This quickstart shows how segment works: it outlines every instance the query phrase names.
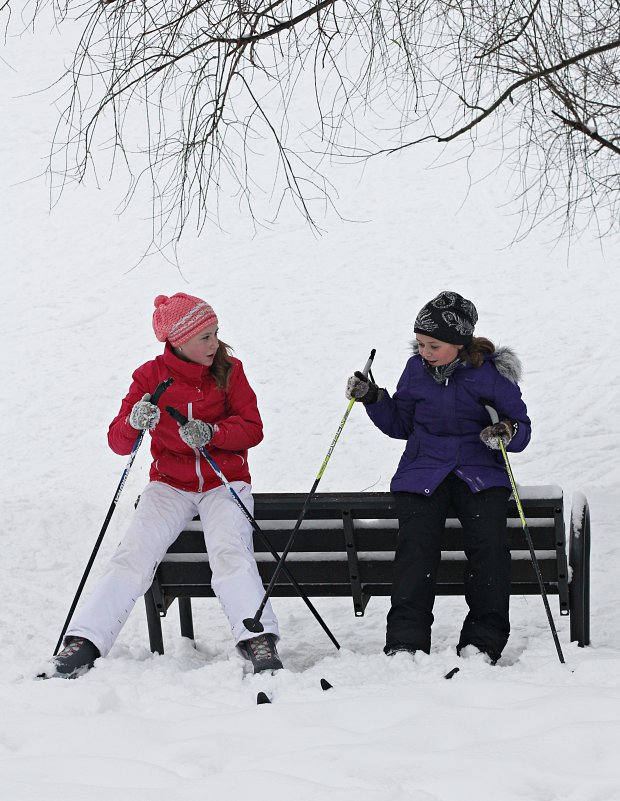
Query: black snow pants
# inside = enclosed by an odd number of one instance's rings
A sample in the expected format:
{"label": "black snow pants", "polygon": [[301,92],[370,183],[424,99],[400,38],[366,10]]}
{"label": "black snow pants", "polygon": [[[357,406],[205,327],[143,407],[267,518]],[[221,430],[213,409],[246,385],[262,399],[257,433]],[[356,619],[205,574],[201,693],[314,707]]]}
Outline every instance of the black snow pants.
{"label": "black snow pants", "polygon": [[509,636],[510,562],[507,527],[508,488],[496,487],[474,493],[463,480],[452,472],[430,496],[401,492],[395,493],[400,526],[394,564],[391,606],[387,619],[386,651],[396,645],[404,645],[408,648],[430,652],[437,570],[441,559],[441,542],[449,507],[453,508],[462,526],[463,546],[467,559],[464,576],[465,597],[469,610],[462,627],[457,651],[470,643],[485,652],[495,661],[499,658]]}

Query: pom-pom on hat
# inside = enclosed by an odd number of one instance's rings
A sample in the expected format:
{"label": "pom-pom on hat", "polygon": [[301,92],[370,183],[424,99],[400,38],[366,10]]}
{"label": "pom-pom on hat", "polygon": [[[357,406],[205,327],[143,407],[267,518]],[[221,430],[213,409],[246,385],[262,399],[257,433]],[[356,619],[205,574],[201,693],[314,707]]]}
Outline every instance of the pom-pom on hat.
{"label": "pom-pom on hat", "polygon": [[218,323],[218,319],[212,307],[202,299],[183,293],[177,293],[169,297],[164,295],[157,296],[154,301],[155,309],[152,322],[154,331],[158,340],[162,342],[168,340],[173,347],[177,347],[183,344],[203,329]]}
{"label": "pom-pom on hat", "polygon": [[444,342],[460,345],[467,345],[472,339],[475,325],[478,319],[477,311],[473,303],[455,292],[443,291],[425,305],[419,312],[414,325],[414,331]]}

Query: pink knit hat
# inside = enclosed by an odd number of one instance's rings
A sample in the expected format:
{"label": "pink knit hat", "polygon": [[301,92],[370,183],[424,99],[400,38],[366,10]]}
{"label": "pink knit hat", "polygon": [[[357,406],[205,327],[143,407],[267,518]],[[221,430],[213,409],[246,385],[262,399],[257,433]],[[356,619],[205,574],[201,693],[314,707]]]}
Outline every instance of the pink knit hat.
{"label": "pink knit hat", "polygon": [[199,298],[183,293],[177,293],[172,296],[159,295],[154,299],[155,310],[153,314],[153,329],[158,340],[162,342],[168,340],[173,347],[177,347],[183,344],[202,330],[218,323],[218,318],[210,305]]}

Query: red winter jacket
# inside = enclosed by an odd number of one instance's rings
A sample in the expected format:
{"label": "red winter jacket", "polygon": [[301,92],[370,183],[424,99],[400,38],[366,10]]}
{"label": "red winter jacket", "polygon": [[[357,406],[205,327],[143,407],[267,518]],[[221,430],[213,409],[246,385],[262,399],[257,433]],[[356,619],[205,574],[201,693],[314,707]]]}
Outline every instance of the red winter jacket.
{"label": "red winter jacket", "polygon": [[219,389],[208,367],[182,360],[175,355],[167,343],[164,353],[139,367],[132,376],[133,381],[117,415],[109,426],[108,441],[112,450],[119,455],[129,455],[139,433],[127,421],[133,405],[147,393],[152,394],[159,383],[172,376],[173,382],[160,398],[161,419],[151,434],[151,452],[153,459],[150,471],[150,480],[162,482],[186,491],[202,492],[220,485],[220,481],[199,451],[185,444],[180,437],[178,423],[164,410],[167,405],[174,407],[191,419],[200,419],[215,426],[215,433],[208,447],[209,453],[229,481],[251,481],[247,460],[247,449],[258,444],[263,439],[263,430],[255,394],[248,382],[240,360],[231,357],[233,366],[227,391]]}

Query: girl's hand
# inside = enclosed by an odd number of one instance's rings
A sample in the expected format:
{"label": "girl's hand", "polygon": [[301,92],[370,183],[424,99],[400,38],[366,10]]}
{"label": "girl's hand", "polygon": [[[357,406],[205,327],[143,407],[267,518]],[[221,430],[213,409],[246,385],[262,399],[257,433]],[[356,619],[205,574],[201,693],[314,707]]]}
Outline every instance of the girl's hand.
{"label": "girl's hand", "polygon": [[500,421],[499,423],[485,428],[480,432],[480,438],[485,445],[493,450],[500,450],[500,441],[506,447],[514,436],[515,430],[515,424],[511,421]]}
{"label": "girl's hand", "polygon": [[189,446],[193,448],[201,448],[207,445],[213,437],[214,429],[212,425],[201,420],[191,419],[179,428],[179,434],[182,440]]}
{"label": "girl's hand", "polygon": [[131,426],[137,430],[154,429],[158,423],[160,418],[160,409],[155,405],[150,402],[150,396],[148,393],[143,396],[142,400],[138,401],[133,407],[130,413],[128,420]]}
{"label": "girl's hand", "polygon": [[377,401],[379,397],[379,387],[368,379],[361,371],[356,371],[355,374],[348,379],[345,394],[349,400],[354,399],[362,402],[366,404],[373,403]]}

